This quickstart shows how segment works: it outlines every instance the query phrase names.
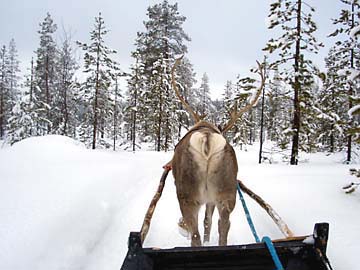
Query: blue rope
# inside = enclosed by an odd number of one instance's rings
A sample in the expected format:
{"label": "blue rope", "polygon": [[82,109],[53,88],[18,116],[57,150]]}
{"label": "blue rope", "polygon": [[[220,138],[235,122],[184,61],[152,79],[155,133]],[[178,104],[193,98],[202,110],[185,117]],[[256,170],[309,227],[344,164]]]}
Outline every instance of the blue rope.
{"label": "blue rope", "polygon": [[284,268],[279,258],[275,248],[271,240],[268,236],[264,236],[262,240],[266,245],[270,253],[274,263],[276,267],[276,270],[284,270]]}
{"label": "blue rope", "polygon": [[[247,219],[247,221],[255,239],[256,243],[260,243],[260,240],[257,234],[255,227],[253,223],[243,195],[241,191],[240,185],[241,184],[237,183],[237,190],[244,209],[245,214]],[[278,256],[275,248],[271,240],[268,236],[264,236],[261,242],[265,243],[265,244],[268,249],[270,253],[277,270],[284,270],[284,268]]]}
{"label": "blue rope", "polygon": [[248,209],[243,195],[240,188],[240,184],[238,183],[237,183],[237,189],[240,199],[242,203],[247,220],[247,221],[249,225],[256,242],[259,243],[260,243],[260,240],[258,236],[254,225],[251,218],[250,213]]}

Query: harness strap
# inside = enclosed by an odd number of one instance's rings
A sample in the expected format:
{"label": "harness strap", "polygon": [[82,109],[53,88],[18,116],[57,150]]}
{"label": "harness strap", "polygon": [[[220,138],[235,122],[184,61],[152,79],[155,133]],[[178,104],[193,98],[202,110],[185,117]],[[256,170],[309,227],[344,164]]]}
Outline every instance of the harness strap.
{"label": "harness strap", "polygon": [[[247,206],[243,195],[239,183],[237,183],[237,189],[240,199],[242,203],[247,220],[248,223],[256,242],[260,244],[260,240],[258,236],[253,222],[249,211]],[[264,236],[266,237],[263,237],[261,242],[265,243],[265,244],[269,251],[277,270],[284,270],[284,268],[278,256],[275,248],[272,242],[268,236]]]}
{"label": "harness strap", "polygon": [[262,239],[262,241],[267,247],[269,251],[274,263],[276,267],[276,270],[284,270],[284,268],[279,258],[275,248],[271,240],[268,236],[264,236]]}
{"label": "harness strap", "polygon": [[260,243],[260,240],[257,234],[254,224],[253,224],[251,216],[247,206],[243,195],[241,191],[241,189],[239,183],[237,183],[237,189],[241,202],[243,206],[244,210],[247,220],[248,223],[252,233],[254,237],[256,242],[259,243]]}

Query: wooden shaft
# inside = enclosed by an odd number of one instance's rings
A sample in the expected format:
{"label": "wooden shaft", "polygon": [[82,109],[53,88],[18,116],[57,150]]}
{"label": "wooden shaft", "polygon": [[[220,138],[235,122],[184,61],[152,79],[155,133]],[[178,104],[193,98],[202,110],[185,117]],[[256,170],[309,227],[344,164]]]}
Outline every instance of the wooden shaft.
{"label": "wooden shaft", "polygon": [[241,190],[245,192],[247,194],[259,204],[270,216],[276,224],[285,237],[290,238],[294,237],[294,235],[287,225],[276,212],[274,209],[259,196],[252,191],[247,187],[239,180],[237,180],[240,186]]}
{"label": "wooden shaft", "polygon": [[140,233],[141,237],[141,243],[143,243],[146,237],[149,230],[150,225],[153,214],[157,204],[162,194],[163,189],[165,185],[165,181],[170,170],[169,168],[165,168],[161,178],[159,184],[157,191],[154,196],[149,206],[144,218]]}

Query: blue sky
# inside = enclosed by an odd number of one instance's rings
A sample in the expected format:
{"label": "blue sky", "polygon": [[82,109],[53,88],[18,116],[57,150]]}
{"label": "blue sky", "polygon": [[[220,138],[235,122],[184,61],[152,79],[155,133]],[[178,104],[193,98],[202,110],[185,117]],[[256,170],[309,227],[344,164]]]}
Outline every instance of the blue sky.
{"label": "blue sky", "polygon": [[[270,1],[265,0],[242,1],[238,0],[178,0],[179,12],[187,18],[183,28],[193,40],[188,44],[189,52],[188,56],[193,64],[199,81],[204,71],[209,75],[211,89],[214,97],[219,96],[227,80],[235,80],[237,74],[248,75],[248,70],[255,65],[255,60],[262,60],[263,56],[262,48],[274,32],[266,28],[265,19],[268,14]],[[130,55],[137,32],[144,30],[143,21],[147,19],[146,14],[146,7],[160,1],[149,1],[135,0],[131,1],[119,0],[103,0],[99,1],[79,0],[46,1],[42,0],[1,0],[5,2],[0,19],[0,45],[7,45],[11,38],[15,39],[23,69],[29,66],[30,61],[39,43],[38,29],[40,23],[49,11],[58,26],[57,37],[59,41],[63,28],[73,33],[73,40],[87,42],[94,23],[94,18],[101,10],[106,25],[110,31],[107,38],[107,44],[112,48],[118,51],[117,59],[123,69],[127,70],[132,62]],[[318,56],[312,56],[319,66],[323,67],[323,59],[334,40],[325,37],[334,29],[330,19],[338,16],[342,6],[339,0],[308,0],[308,3],[316,8],[316,12],[314,16],[319,28],[316,35],[326,46],[320,52]]]}

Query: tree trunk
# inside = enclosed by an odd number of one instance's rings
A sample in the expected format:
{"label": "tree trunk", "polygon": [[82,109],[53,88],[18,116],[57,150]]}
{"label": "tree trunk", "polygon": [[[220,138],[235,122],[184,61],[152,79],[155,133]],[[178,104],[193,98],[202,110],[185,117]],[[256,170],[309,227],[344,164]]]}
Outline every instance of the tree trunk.
{"label": "tree trunk", "polygon": [[[347,163],[349,163],[351,162],[352,142],[352,135],[350,134],[348,134],[347,141]],[[350,82],[349,93],[348,91],[349,99],[349,111],[353,106],[351,98],[351,97],[353,94],[353,82]],[[354,3],[352,3],[352,8],[351,29],[353,29],[355,25],[354,8],[355,10]],[[350,62],[351,68],[352,70],[354,67],[354,50],[355,49],[351,48]],[[352,127],[353,123],[352,119],[349,119],[349,126]]]}
{"label": "tree trunk", "polygon": [[63,76],[63,88],[64,86],[63,92],[63,96],[64,100],[63,109],[64,124],[63,131],[63,135],[67,135],[68,117],[68,112],[67,95],[67,88],[68,86],[66,78],[67,69],[66,65],[64,65]]}
{"label": "tree trunk", "polygon": [[116,74],[115,85],[115,91],[114,104],[113,127],[113,150],[116,151],[116,147],[117,131],[116,127],[117,125],[117,103],[118,87],[118,83],[117,76]]}
{"label": "tree trunk", "polygon": [[4,48],[4,53],[2,56],[1,70],[2,70],[1,76],[0,87],[0,138],[3,138],[4,134],[4,101],[5,83],[6,70],[5,65],[5,45]]}
{"label": "tree trunk", "polygon": [[[93,136],[92,149],[95,149],[96,147],[96,138],[98,126],[98,104],[99,86],[99,82],[100,62],[100,44],[98,44],[97,47],[97,52],[96,71],[95,91],[94,103],[93,110],[94,110],[93,115],[94,113],[93,126]],[[101,35],[101,25],[99,22],[98,32],[99,38]]]}
{"label": "tree trunk", "polygon": [[297,165],[298,163],[299,140],[300,126],[300,106],[299,95],[301,88],[299,79],[300,53],[301,29],[301,12],[302,0],[297,0],[297,38],[296,42],[295,61],[294,70],[295,68],[294,92],[294,115],[292,128],[293,130],[292,146],[290,164],[293,165]]}
{"label": "tree trunk", "polygon": [[139,82],[138,81],[138,71],[136,68],[136,75],[135,73],[136,78],[134,92],[134,108],[132,111],[133,120],[132,127],[132,149],[134,153],[136,149],[136,131],[137,113],[137,87]]}
{"label": "tree trunk", "polygon": [[335,147],[334,132],[334,124],[332,124],[330,130],[331,130],[330,139],[330,152],[333,153],[334,153]]}
{"label": "tree trunk", "polygon": [[[265,94],[265,87],[263,90],[262,97],[261,114],[260,131],[260,141],[259,158],[259,164],[261,164],[262,160],[262,155],[263,143],[263,139],[264,121],[264,112]],[[265,64],[266,66],[266,61]]]}
{"label": "tree trunk", "polygon": [[[50,100],[49,83],[49,57],[50,56],[46,55],[45,64],[45,97],[47,106],[46,109],[46,114],[47,120],[51,121],[50,120],[50,111],[48,106],[50,106]],[[47,132],[49,133],[51,132],[51,128],[49,123],[47,123]]]}
{"label": "tree trunk", "polygon": [[137,116],[136,111],[133,111],[132,113],[133,117],[132,132],[132,149],[134,153],[136,150],[136,118]]}
{"label": "tree trunk", "polygon": [[164,148],[165,152],[167,152],[169,147],[168,145],[170,140],[170,133],[171,131],[169,130],[170,125],[168,117],[167,116],[166,121],[165,126],[166,124],[165,133],[165,137]]}
{"label": "tree trunk", "polygon": [[160,151],[161,149],[161,133],[162,117],[162,96],[160,92],[159,107],[159,111],[158,122],[157,139],[157,147],[156,151]]}
{"label": "tree trunk", "polygon": [[2,83],[0,91],[0,138],[3,138],[4,134],[4,93],[4,88],[3,83]]}
{"label": "tree trunk", "polygon": [[34,68],[33,57],[31,60],[31,69],[30,84],[30,105],[32,104],[33,94],[33,90],[34,74]]}

